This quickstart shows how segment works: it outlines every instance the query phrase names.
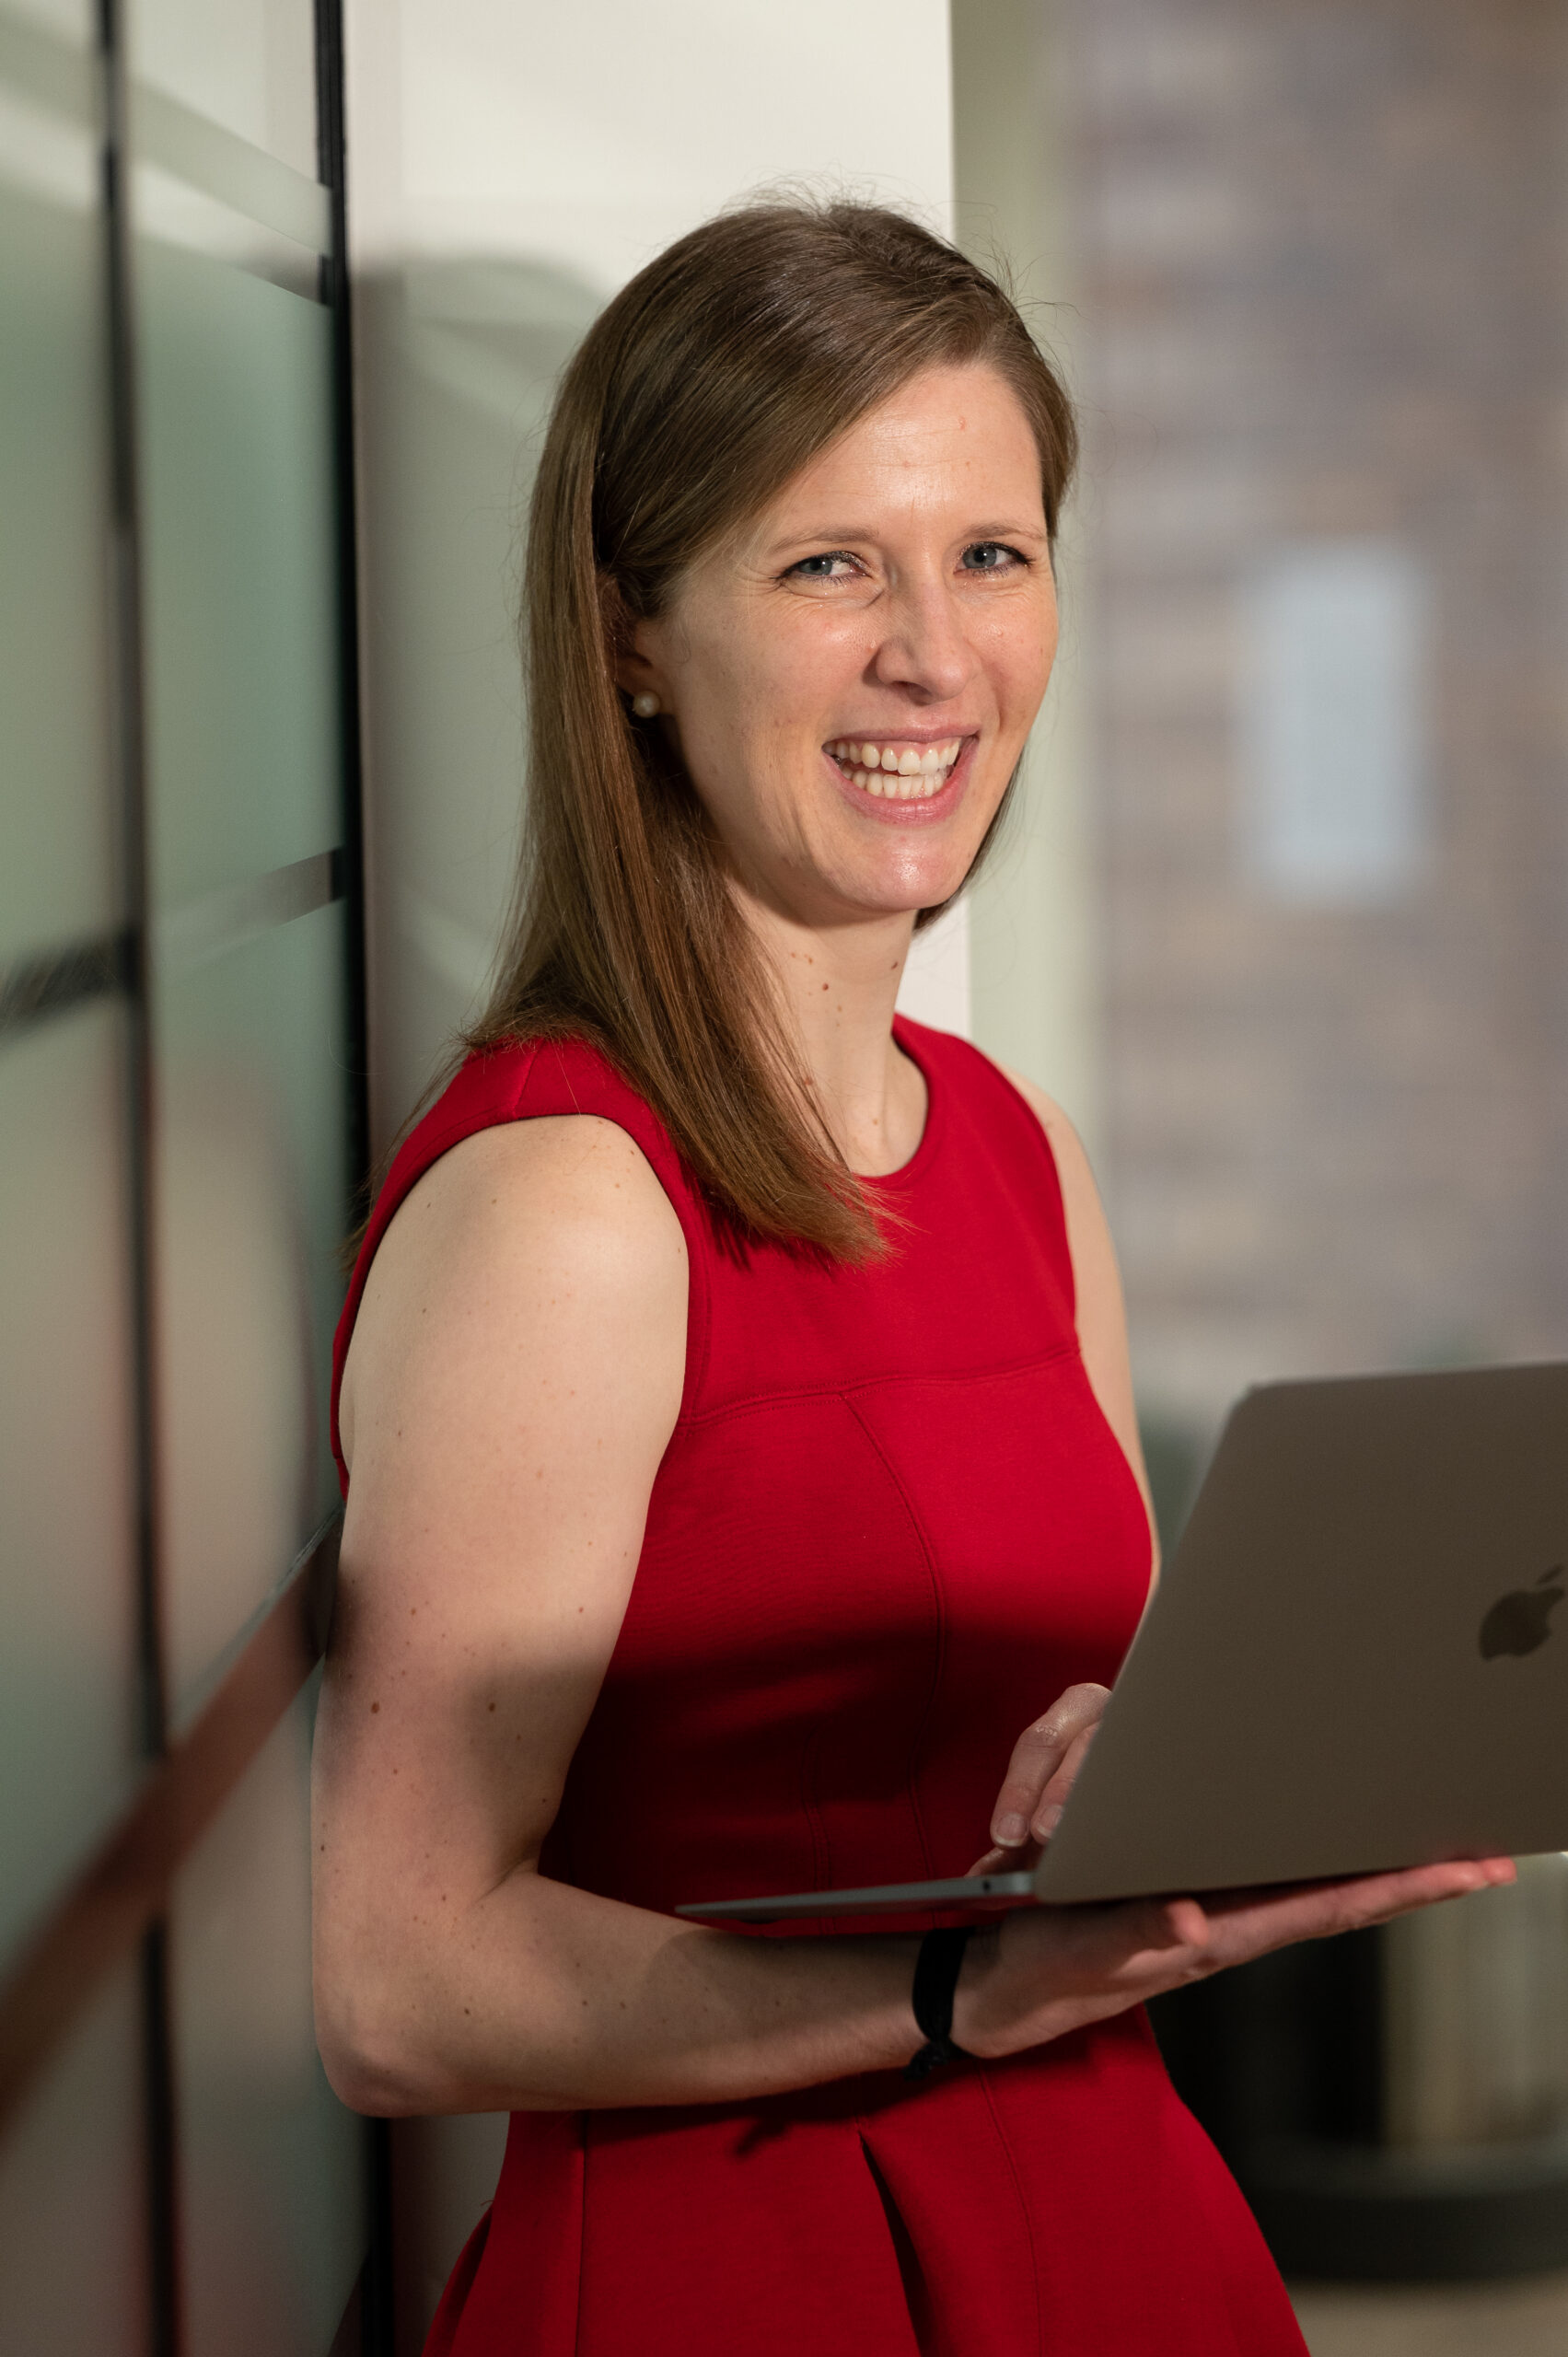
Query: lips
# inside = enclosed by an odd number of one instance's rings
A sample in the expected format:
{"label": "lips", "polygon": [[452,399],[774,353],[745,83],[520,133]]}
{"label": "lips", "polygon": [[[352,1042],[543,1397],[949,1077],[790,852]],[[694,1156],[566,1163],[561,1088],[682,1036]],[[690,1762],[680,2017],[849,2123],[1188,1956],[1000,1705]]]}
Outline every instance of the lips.
{"label": "lips", "polygon": [[831,741],[825,749],[847,784],[875,799],[917,802],[930,799],[943,789],[963,752],[965,739],[959,736],[935,743],[917,743],[894,737],[877,739],[846,739]]}

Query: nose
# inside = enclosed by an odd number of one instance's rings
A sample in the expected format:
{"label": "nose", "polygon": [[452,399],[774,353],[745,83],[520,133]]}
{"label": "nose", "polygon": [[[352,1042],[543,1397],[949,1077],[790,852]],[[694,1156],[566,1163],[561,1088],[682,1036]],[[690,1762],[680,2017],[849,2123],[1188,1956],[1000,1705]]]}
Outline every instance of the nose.
{"label": "nose", "polygon": [[932,703],[954,701],[969,686],[978,667],[978,657],[966,634],[958,602],[943,579],[906,579],[898,584],[881,610],[887,627],[871,663],[871,676],[878,684],[897,688]]}

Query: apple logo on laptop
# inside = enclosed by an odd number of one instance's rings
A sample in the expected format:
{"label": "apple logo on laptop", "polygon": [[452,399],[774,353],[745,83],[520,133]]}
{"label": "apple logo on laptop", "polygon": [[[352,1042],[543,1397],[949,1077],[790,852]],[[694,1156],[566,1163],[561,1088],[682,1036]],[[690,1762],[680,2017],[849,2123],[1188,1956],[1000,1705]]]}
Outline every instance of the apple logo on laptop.
{"label": "apple logo on laptop", "polygon": [[1516,1590],[1502,1596],[1486,1613],[1479,1632],[1479,1650],[1485,1660],[1503,1655],[1527,1655],[1540,1646],[1551,1632],[1549,1622],[1551,1610],[1564,1597],[1563,1565],[1555,1566],[1544,1573],[1532,1588]]}

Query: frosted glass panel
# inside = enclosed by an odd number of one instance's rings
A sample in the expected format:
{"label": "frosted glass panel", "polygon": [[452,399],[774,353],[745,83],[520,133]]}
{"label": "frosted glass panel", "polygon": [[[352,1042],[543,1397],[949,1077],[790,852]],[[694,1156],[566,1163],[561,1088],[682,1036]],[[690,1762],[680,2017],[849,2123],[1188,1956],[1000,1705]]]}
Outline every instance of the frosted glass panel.
{"label": "frosted glass panel", "polygon": [[0,2348],[10,2357],[144,2357],[147,2343],[137,1968],[134,1962],[121,1968],[62,2050],[0,2144]]}
{"label": "frosted glass panel", "polygon": [[313,0],[137,0],[130,12],[131,60],[134,75],[313,177],[317,168]]}
{"label": "frosted glass panel", "polygon": [[85,131],[36,104],[6,79],[6,51],[0,47],[0,964],[103,929],[114,915],[113,844],[106,777],[104,366],[100,326],[101,263],[91,147]]}
{"label": "frosted glass panel", "polygon": [[310,1694],[305,1695],[273,1735],[180,1878],[173,1918],[189,2357],[325,2357],[357,2271],[364,2241],[360,2123],[331,2096],[316,2052],[311,2018],[308,1808]]}
{"label": "frosted glass panel", "polygon": [[165,1469],[166,1608],[175,1710],[185,1712],[225,1646],[276,1583],[336,1493],[324,1430],[331,1340],[344,1282],[337,1256],[346,1221],[343,908],[336,904],[273,928],[238,947],[180,970],[172,958],[158,980],[156,1003],[161,1053],[157,1133]]}
{"label": "frosted glass panel", "polygon": [[52,1020],[0,1046],[0,1952],[11,1945],[110,1816],[128,1788],[132,1767],[134,1600],[122,1144],[123,1016],[102,1004]]}
{"label": "frosted glass panel", "polygon": [[211,259],[143,239],[138,246],[153,880],[163,909],[325,850],[341,839],[329,315],[318,305]]}

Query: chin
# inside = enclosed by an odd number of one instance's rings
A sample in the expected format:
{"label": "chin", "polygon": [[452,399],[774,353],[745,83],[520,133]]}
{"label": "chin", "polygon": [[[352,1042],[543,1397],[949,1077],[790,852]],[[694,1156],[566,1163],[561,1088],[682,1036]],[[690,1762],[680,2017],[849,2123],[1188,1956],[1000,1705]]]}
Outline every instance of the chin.
{"label": "chin", "polygon": [[913,887],[905,879],[879,889],[869,884],[857,890],[852,887],[843,894],[869,919],[902,916],[916,918],[926,909],[941,907],[960,890],[965,876],[961,874]]}

